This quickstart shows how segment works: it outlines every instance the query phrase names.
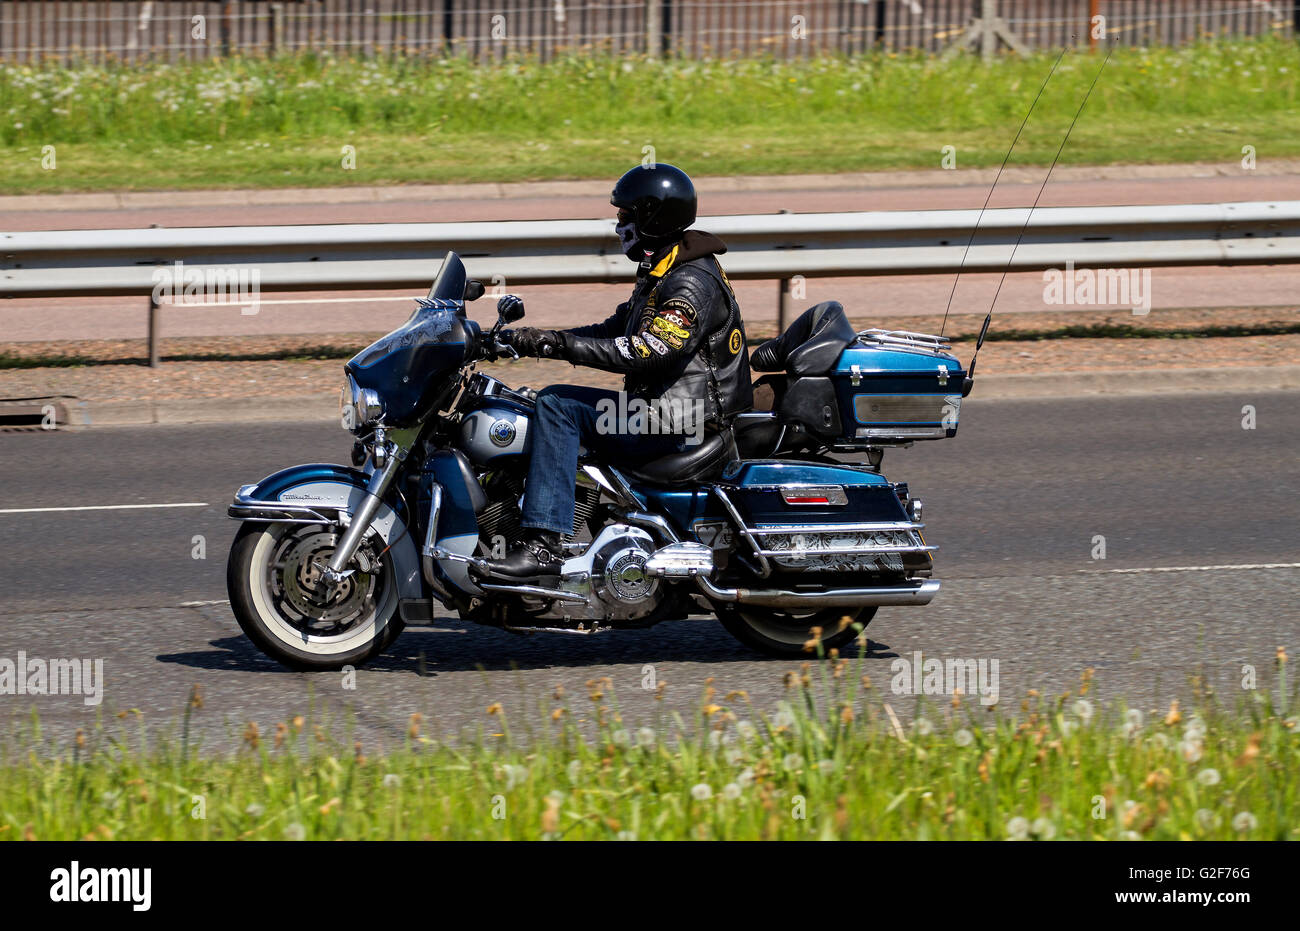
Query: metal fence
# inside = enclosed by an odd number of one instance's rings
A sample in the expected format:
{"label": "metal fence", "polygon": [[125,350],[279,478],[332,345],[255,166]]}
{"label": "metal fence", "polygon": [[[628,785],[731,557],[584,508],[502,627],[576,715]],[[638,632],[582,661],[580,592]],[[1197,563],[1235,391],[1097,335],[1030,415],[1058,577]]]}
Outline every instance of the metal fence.
{"label": "metal fence", "polygon": [[854,54],[875,50],[937,52],[955,43],[977,15],[998,16],[1024,47],[1039,48],[1088,43],[1092,15],[1104,15],[1108,37],[1126,45],[1182,44],[1214,36],[1297,35],[1300,18],[1299,0],[0,0],[0,61],[173,61],[242,53],[260,54],[311,49],[341,54],[464,55],[485,60],[523,53],[546,59],[559,54],[645,54],[684,57],[771,56],[793,58],[831,53]]}
{"label": "metal fence", "polygon": [[[426,286],[446,249],[462,251],[471,277],[517,285],[627,281],[635,271],[619,250],[613,219],[493,222],[373,224],[28,232],[0,233],[0,290],[13,297],[32,298],[73,295],[149,295],[150,364],[159,364],[160,286],[167,283],[167,294],[213,287],[226,298],[252,287],[237,303],[256,303],[258,292]],[[788,321],[791,282],[794,278],[1026,270],[1066,267],[1106,268],[1300,263],[1300,201],[1152,206],[1068,207],[737,216],[701,218],[700,224],[727,240],[726,273],[733,279],[781,281],[780,328]]]}

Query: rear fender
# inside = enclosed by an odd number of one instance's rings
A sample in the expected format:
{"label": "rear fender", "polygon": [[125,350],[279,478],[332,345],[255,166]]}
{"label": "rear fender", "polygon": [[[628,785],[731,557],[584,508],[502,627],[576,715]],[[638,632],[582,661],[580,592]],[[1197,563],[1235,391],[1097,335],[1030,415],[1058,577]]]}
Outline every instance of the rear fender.
{"label": "rear fender", "polygon": [[[240,487],[227,514],[237,520],[265,523],[286,522],[344,524],[366,494],[369,478],[366,473],[337,464],[305,464],[282,470],[254,484]],[[392,560],[400,599],[425,598],[416,547],[406,523],[398,512],[385,503],[380,506],[370,525],[388,548],[385,554]]]}

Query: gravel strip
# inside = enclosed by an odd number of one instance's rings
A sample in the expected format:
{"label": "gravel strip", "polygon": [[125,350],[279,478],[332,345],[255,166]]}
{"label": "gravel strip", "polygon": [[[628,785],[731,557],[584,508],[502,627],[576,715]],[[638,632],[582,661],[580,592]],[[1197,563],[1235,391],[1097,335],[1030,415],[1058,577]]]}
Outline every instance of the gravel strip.
{"label": "gravel strip", "polygon": [[[96,401],[312,396],[334,395],[342,382],[343,358],[332,359],[241,361],[168,361],[156,370],[140,364],[104,364],[0,370],[0,398],[64,395]],[[1166,368],[1261,366],[1300,363],[1300,333],[1272,336],[1177,339],[1067,339],[987,342],[981,353],[980,373],[997,374],[1124,370],[1158,366]],[[510,384],[538,387],[554,382],[618,387],[621,376],[554,362],[529,359],[481,367]],[[971,345],[958,343],[957,354],[967,362]]]}

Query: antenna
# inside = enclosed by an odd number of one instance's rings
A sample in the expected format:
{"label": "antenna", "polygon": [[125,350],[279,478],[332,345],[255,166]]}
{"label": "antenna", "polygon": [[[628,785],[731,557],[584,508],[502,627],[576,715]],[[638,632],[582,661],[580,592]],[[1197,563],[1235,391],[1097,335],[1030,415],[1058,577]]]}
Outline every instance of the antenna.
{"label": "antenna", "polygon": [[1096,73],[1067,130],[1048,170],[1014,244],[1006,266],[1004,268],[988,312],[983,322],[970,365],[967,370],[967,379],[973,379],[978,353],[983,343],[991,321],[992,314],[1002,286],[1014,259],[1015,253],[1031,220],[1033,212],[1037,205],[1073,129],[1115,48],[1112,44]]}
{"label": "antenna", "polygon": [[984,213],[987,208],[1001,175],[1007,164],[1011,154],[1023,131],[1037,103],[1069,46],[1062,49],[1026,113],[1024,118],[996,174],[992,185],[978,215],[963,253],[948,301],[940,331],[941,337],[945,331],[947,320],[960,276],[980,222]]}

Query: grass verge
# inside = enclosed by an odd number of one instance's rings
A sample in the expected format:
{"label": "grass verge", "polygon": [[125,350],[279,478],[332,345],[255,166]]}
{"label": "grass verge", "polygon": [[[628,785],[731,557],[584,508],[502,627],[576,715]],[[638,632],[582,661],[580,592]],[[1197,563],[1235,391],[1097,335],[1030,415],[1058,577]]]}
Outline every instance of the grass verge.
{"label": "grass verge", "polygon": [[[73,68],[0,65],[0,151],[6,162],[0,192],[302,186],[423,182],[509,181],[617,176],[653,145],[656,157],[702,174],[770,174],[940,167],[943,147],[954,146],[957,167],[998,165],[1054,56],[1043,53],[982,63],[977,58],[881,55],[803,60],[655,61],[574,57],[543,64],[525,58],[479,66],[460,59],[340,59],[312,54],[270,59],[237,57],[199,63]],[[1214,41],[1187,47],[1117,49],[1062,157],[1064,163],[1238,162],[1249,144],[1260,159],[1300,155],[1300,55],[1295,42],[1272,37],[1254,40]],[[1015,164],[1047,164],[1101,60],[1078,51],[1066,55],[1016,149]]]}
{"label": "grass verge", "polygon": [[44,745],[36,718],[21,739],[11,738],[0,760],[0,839],[78,839],[1300,839],[1300,730],[1280,648],[1276,697],[1263,690],[1230,712],[1202,693],[1200,710],[1152,712],[1096,705],[1088,696],[1092,670],[1085,672],[1077,692],[1050,699],[1033,693],[1009,716],[958,697],[904,726],[889,703],[899,700],[864,677],[862,662],[833,657],[785,674],[786,696],[770,714],[755,708],[743,691],[721,696],[707,687],[694,723],[675,716],[638,728],[624,726],[608,679],[590,681],[579,710],[558,690],[525,734],[517,736],[500,704],[485,709],[490,730],[454,744],[425,737],[420,714],[412,715],[403,747],[381,753],[301,717],[288,718],[266,734],[248,723],[235,754],[204,755],[189,736],[204,703],[196,690],[185,710],[179,738],[154,743],[121,712],[116,727],[99,723],[60,752]]}

